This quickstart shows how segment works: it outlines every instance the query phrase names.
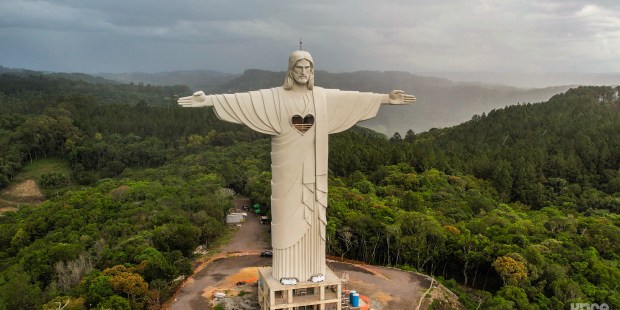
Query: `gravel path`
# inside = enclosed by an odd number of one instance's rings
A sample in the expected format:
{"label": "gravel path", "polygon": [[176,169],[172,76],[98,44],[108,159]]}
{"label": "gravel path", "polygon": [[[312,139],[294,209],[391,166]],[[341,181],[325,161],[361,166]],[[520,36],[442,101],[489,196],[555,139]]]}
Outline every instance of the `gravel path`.
{"label": "gravel path", "polygon": [[[170,309],[175,310],[200,309],[206,309],[212,296],[204,296],[208,288],[214,285],[243,268],[254,266],[263,266],[271,264],[271,258],[262,258],[259,255],[262,250],[270,248],[270,242],[269,225],[260,224],[259,218],[249,211],[246,220],[236,232],[230,242],[223,247],[221,252],[225,254],[216,257],[202,269],[198,271],[184,283],[183,287],[177,292],[174,301],[170,304]],[[253,255],[229,258],[224,259],[227,253],[249,253]],[[246,200],[240,199],[235,200],[236,207],[241,209]]]}

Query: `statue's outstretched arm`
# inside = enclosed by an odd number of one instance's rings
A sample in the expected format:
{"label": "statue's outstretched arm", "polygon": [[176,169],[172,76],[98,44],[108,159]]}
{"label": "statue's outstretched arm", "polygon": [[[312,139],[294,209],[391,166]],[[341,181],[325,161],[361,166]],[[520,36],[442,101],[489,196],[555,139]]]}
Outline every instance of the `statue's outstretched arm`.
{"label": "statue's outstretched arm", "polygon": [[210,96],[204,95],[206,94],[202,91],[197,91],[199,92],[195,92],[192,96],[182,97],[178,99],[177,103],[183,107],[196,107],[213,106],[213,102]]}
{"label": "statue's outstretched arm", "polygon": [[398,105],[403,104],[410,104],[415,103],[416,99],[416,97],[412,95],[405,94],[404,91],[400,90],[394,90],[388,94],[383,98],[381,103],[384,104]]}

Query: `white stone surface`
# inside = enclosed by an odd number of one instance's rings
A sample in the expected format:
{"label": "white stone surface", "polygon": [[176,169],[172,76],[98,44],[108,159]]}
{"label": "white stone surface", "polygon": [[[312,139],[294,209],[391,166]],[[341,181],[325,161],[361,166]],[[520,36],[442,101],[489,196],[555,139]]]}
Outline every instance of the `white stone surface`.
{"label": "white stone surface", "polygon": [[313,275],[325,274],[325,234],[327,201],[328,135],[346,130],[359,121],[374,117],[381,104],[409,104],[415,102],[415,97],[397,90],[387,94],[381,94],[325,89],[314,86],[314,61],[307,51],[295,51],[290,55],[287,75],[283,87],[234,94],[208,95],[198,91],[191,96],[180,98],[177,102],[184,107],[195,107],[212,106],[218,118],[225,121],[243,124],[258,132],[272,135],[272,194],[271,198],[273,262],[273,276],[276,280],[295,278],[307,282]]}

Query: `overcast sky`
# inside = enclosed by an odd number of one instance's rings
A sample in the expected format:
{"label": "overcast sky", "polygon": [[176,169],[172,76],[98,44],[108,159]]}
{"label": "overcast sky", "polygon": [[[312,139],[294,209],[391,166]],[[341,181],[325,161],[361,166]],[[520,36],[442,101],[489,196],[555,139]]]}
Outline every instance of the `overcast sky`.
{"label": "overcast sky", "polygon": [[303,38],[303,47],[313,55],[317,68],[333,72],[365,70],[397,70],[415,73],[445,71],[468,72],[534,72],[620,73],[620,0],[583,1],[567,0],[391,0],[327,0],[287,1],[271,0],[241,1],[177,0],[173,1],[123,0],[60,0],[51,1],[0,0],[0,64],[6,67],[68,72],[155,72],[194,69],[207,69],[236,73],[251,68],[279,71],[285,70],[288,54],[299,46],[299,38]]}

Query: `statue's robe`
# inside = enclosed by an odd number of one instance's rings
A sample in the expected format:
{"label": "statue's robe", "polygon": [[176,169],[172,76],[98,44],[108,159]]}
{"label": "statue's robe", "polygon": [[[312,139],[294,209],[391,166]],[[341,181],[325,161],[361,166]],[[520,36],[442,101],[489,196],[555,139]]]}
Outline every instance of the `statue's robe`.
{"label": "statue's robe", "polygon": [[[244,93],[217,95],[210,95],[217,117],[225,121],[243,124],[258,132],[273,135],[271,156],[272,164],[271,198],[273,262],[273,277],[279,280],[283,278],[295,278],[300,281],[307,281],[313,275],[325,274],[326,213],[328,186],[328,135],[346,130],[359,121],[375,117],[385,95],[318,88],[302,93],[285,90],[281,87]],[[303,132],[293,126],[292,119],[295,115],[308,119],[309,114],[314,117],[314,123],[307,131]]]}

